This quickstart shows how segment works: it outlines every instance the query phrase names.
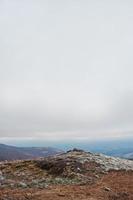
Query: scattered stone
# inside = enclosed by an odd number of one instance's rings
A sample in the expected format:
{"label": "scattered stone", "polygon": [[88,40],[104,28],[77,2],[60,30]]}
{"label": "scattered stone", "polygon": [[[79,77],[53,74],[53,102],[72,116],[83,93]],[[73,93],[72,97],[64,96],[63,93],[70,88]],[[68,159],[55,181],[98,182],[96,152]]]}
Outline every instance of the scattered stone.
{"label": "scattered stone", "polygon": [[39,182],[39,180],[35,179],[37,180],[32,180],[32,184],[37,185]]}
{"label": "scattered stone", "polygon": [[96,178],[100,178],[100,176],[96,174],[95,176]]}
{"label": "scattered stone", "polygon": [[0,181],[1,181],[5,180],[5,176],[4,178],[2,171],[0,171]]}
{"label": "scattered stone", "polygon": [[104,187],[104,190],[106,191],[110,191],[112,190],[108,187]]}
{"label": "scattered stone", "polygon": [[58,192],[58,196],[63,197],[65,197],[65,194],[59,193]]}
{"label": "scattered stone", "polygon": [[[28,188],[46,188],[50,185],[55,185],[59,184],[66,185],[75,184],[79,185],[92,184],[96,182],[103,176],[111,170],[133,170],[133,161],[110,157],[111,156],[106,156],[102,154],[98,154],[86,152],[78,149],[74,149],[66,153],[59,155],[49,157],[45,158],[41,158],[37,160],[17,161],[8,162],[1,163],[0,178],[1,187],[7,187],[12,188],[17,187]],[[109,189],[105,189],[106,191]]]}
{"label": "scattered stone", "polygon": [[18,186],[23,187],[21,188],[26,188],[27,186],[27,184],[23,182],[19,182]]}

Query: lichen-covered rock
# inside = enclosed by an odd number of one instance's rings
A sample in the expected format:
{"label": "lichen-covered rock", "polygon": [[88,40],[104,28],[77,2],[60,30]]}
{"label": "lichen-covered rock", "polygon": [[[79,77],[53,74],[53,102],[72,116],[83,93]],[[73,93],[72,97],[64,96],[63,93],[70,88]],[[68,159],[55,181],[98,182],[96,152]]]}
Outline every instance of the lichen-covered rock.
{"label": "lichen-covered rock", "polygon": [[23,182],[19,182],[18,185],[19,186],[23,188],[27,188],[27,184]]}
{"label": "lichen-covered rock", "polygon": [[45,158],[34,160],[28,160],[8,162],[4,162],[0,164],[0,178],[1,188],[5,187],[12,188],[18,187],[19,188],[45,188],[50,186],[48,185],[55,185],[59,184],[64,185],[77,184],[82,185],[87,184],[91,184],[96,182],[103,176],[110,171],[114,170],[115,171],[123,170],[127,171],[129,170],[133,170],[133,161],[117,158],[106,156],[102,154],[96,154],[82,151],[82,150],[76,149],[69,151],[60,155],[52,156]]}
{"label": "lichen-covered rock", "polygon": [[0,182],[4,180],[5,180],[5,176],[4,178],[2,171],[0,171]]}

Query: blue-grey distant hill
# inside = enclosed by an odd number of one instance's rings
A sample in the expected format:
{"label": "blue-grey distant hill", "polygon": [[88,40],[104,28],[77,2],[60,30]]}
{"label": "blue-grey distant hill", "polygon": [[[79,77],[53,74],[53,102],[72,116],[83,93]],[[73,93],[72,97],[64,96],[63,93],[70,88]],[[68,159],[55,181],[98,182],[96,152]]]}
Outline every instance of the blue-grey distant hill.
{"label": "blue-grey distant hill", "polygon": [[63,152],[63,151],[60,150],[55,148],[49,147],[19,147],[11,146],[3,144],[0,144],[0,161],[11,160],[16,160],[31,159],[41,157],[45,157],[47,156],[59,154]]}

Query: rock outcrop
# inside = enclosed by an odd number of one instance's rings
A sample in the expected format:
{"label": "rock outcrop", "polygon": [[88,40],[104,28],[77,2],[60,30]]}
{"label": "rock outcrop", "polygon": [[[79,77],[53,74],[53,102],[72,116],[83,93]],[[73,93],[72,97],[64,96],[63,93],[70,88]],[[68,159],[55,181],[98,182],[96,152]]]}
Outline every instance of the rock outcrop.
{"label": "rock outcrop", "polygon": [[[133,199],[133,189],[132,185],[133,171],[133,161],[126,160],[118,158],[111,157],[100,154],[96,154],[82,151],[82,150],[75,149],[59,155],[50,156],[45,158],[29,160],[22,160],[7,162],[1,162],[0,167],[0,199],[3,200],[7,199],[18,200],[35,199],[33,200],[48,199],[54,199],[55,195],[51,191],[55,191],[54,188],[57,188],[58,192],[56,199],[64,198],[65,199],[75,199],[79,200],[84,199],[105,199],[110,200],[114,199],[121,200],[129,200]],[[65,189],[65,193],[60,192],[60,188]],[[46,189],[48,193],[48,196],[46,196]],[[70,195],[68,191],[72,191]],[[9,198],[11,194],[12,194],[12,198]],[[33,191],[30,194],[29,191]],[[77,195],[79,190],[79,196]],[[126,189],[126,193],[124,192]],[[82,193],[83,195],[81,199]]]}

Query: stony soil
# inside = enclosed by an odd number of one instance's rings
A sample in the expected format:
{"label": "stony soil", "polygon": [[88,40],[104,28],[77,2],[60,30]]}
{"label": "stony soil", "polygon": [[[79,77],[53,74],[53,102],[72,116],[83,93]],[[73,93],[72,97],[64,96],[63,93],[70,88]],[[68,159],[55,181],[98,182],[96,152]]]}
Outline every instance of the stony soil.
{"label": "stony soil", "polygon": [[39,200],[54,200],[52,199],[59,200],[65,199],[78,200],[86,200],[84,199],[93,200],[133,200],[133,161],[123,160],[106,156],[99,154],[93,154],[77,150],[73,150],[75,151],[70,151],[61,155],[49,157],[49,158],[35,160],[19,161],[0,163],[0,200],[24,200],[28,199]]}
{"label": "stony soil", "polygon": [[48,188],[44,189],[27,189],[29,188],[21,189],[13,189],[15,190],[7,189],[2,189],[0,192],[0,200],[133,200],[133,172],[129,171],[130,172],[122,171],[112,171],[105,175],[93,185],[59,185],[49,186]]}

